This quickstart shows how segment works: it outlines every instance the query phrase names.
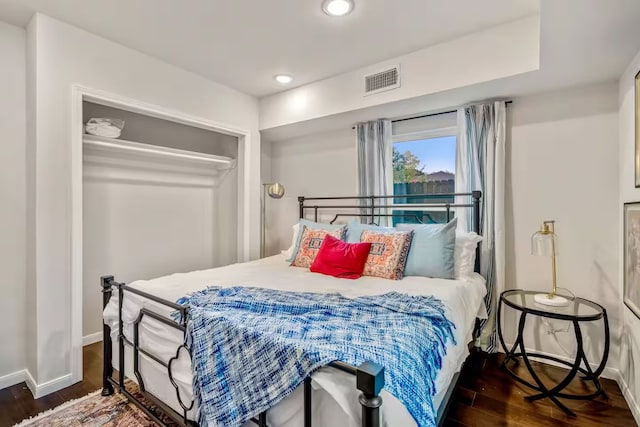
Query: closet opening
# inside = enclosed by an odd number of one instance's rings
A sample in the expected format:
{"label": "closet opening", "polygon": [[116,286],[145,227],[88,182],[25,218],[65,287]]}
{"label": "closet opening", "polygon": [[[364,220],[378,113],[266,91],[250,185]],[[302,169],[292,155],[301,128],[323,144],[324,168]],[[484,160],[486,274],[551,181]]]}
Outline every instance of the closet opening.
{"label": "closet opening", "polygon": [[239,247],[239,189],[238,160],[241,150],[239,137],[111,105],[106,105],[84,98],[82,104],[82,239],[81,245],[82,347],[102,341],[102,298],[99,280],[101,276],[117,272],[119,280],[127,282],[154,278],[176,273],[213,268],[237,262],[241,251]]}

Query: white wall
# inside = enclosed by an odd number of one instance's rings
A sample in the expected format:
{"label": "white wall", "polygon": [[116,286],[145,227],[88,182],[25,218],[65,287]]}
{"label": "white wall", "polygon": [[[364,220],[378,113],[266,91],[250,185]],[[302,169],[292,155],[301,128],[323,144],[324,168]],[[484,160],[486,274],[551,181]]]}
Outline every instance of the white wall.
{"label": "white wall", "polygon": [[71,175],[71,134],[81,129],[71,129],[71,96],[73,84],[78,84],[225,125],[250,131],[250,141],[241,148],[239,156],[247,161],[238,171],[244,178],[240,197],[242,214],[249,224],[240,240],[248,245],[250,256],[257,256],[259,229],[259,207],[260,138],[258,131],[258,107],[256,99],[140,53],[42,15],[35,15],[29,26],[29,63],[37,92],[29,100],[28,110],[38,118],[29,124],[29,159],[34,173],[33,184],[28,191],[31,221],[28,226],[35,230],[30,252],[32,267],[28,272],[31,300],[37,340],[28,350],[35,360],[27,368],[38,385],[49,381],[47,391],[52,391],[79,379],[80,372],[72,372],[72,358],[80,355],[80,343],[71,334],[71,277],[77,273],[71,270],[71,216],[72,212]]}
{"label": "white wall", "polygon": [[25,156],[26,102],[25,82],[26,76],[26,35],[24,29],[0,22],[0,56],[2,64],[0,68],[0,137],[0,198],[2,206],[0,211],[0,269],[2,276],[0,310],[5,321],[0,326],[0,389],[23,380],[20,375],[7,376],[23,369],[26,343],[25,330],[25,278],[26,232],[25,228],[26,194]]}
{"label": "white wall", "polygon": [[[597,302],[607,309],[613,336],[608,367],[617,368],[620,333],[620,316],[618,283],[617,186],[617,91],[614,83],[560,91],[516,99],[508,108],[506,215],[507,258],[506,288],[551,289],[551,267],[549,258],[531,256],[530,239],[543,220],[554,219],[559,239],[558,286],[570,289],[574,294]],[[559,345],[540,321],[530,318],[525,338],[527,347],[563,357],[571,357],[575,341],[572,330],[556,333]],[[582,327],[589,359],[595,364],[603,347],[602,323]],[[513,342],[516,318],[507,314],[504,324],[508,342]],[[552,322],[554,329],[567,328],[566,322]],[[606,375],[613,376],[615,372],[607,370]]]}
{"label": "white wall", "polygon": [[[215,220],[216,189],[206,186],[182,185],[173,178],[175,184],[169,183],[162,185],[131,181],[121,181],[99,178],[84,180],[84,248],[83,337],[102,332],[102,302],[99,278],[104,275],[118,273],[118,280],[126,282],[163,276],[168,274],[212,268],[222,264],[219,260],[219,249],[216,243],[219,235]],[[235,255],[235,241],[229,247],[223,249]]]}
{"label": "white wall", "polygon": [[305,137],[271,143],[271,177],[273,181],[283,183],[287,192],[281,200],[268,199],[267,232],[267,254],[272,254],[289,247],[291,239],[291,226],[298,221],[298,196],[314,197],[319,196],[351,196],[357,194],[357,171],[356,166],[355,131],[349,128],[342,130],[315,134]]}
{"label": "white wall", "polygon": [[[434,45],[418,51],[334,77],[262,98],[260,102],[260,129],[267,129],[345,112],[441,92],[529,72],[539,69],[540,51],[540,29],[539,16],[535,15],[461,37],[451,41]],[[401,88],[367,96],[363,95],[363,76],[381,71],[398,64],[401,68]]]}
{"label": "white wall", "polygon": [[[614,336],[608,366],[616,369],[620,336],[620,315],[618,286],[617,185],[617,96],[615,84],[611,83],[543,94],[515,99],[508,109],[507,174],[507,284],[507,288],[550,289],[551,277],[549,260],[530,255],[530,238],[544,219],[556,219],[560,242],[559,285],[569,288],[576,294],[602,304],[607,308]],[[291,235],[290,226],[297,220],[297,195],[355,195],[357,178],[355,140],[352,129],[315,134],[284,141],[272,142],[271,158],[272,178],[284,184],[288,193],[283,200],[271,202],[269,244],[271,252],[288,247]],[[530,322],[526,339],[528,347],[563,356],[574,340],[566,333],[557,333],[561,346],[554,341],[538,323]],[[595,361],[597,351],[602,349],[602,328],[598,326],[584,328],[590,358]]]}
{"label": "white wall", "polygon": [[197,168],[184,161],[160,162],[156,159],[133,158],[129,152],[123,159],[115,153],[116,158],[85,148],[83,191],[83,334],[86,343],[98,341],[102,338],[102,296],[99,277],[109,274],[117,274],[117,280],[129,283],[135,280],[155,278],[174,273],[207,269],[236,262],[237,208],[237,170],[215,172],[209,164]]}
{"label": "white wall", "polygon": [[[620,79],[619,86],[619,176],[620,199],[617,205],[617,211],[619,215],[619,235],[622,236],[622,204],[626,202],[640,202],[640,189],[635,188],[635,173],[634,169],[635,147],[635,99],[634,78],[640,69],[640,52],[631,63]],[[621,386],[634,414],[636,421],[640,424],[640,364],[640,320],[622,303],[623,287],[623,263],[622,242],[620,242],[619,280],[618,284],[623,317],[623,326],[620,356]]]}

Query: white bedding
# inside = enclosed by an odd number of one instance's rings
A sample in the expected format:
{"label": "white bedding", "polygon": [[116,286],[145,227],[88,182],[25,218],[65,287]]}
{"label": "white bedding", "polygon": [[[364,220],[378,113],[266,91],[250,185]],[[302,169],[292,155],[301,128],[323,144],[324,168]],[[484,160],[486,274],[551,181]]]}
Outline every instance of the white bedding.
{"label": "white bedding", "polygon": [[[437,393],[433,404],[438,408],[451,381],[468,355],[467,347],[476,317],[487,318],[482,300],[486,292],[484,279],[477,274],[467,280],[453,280],[407,277],[400,281],[366,277],[355,280],[340,279],[311,272],[307,269],[289,266],[282,254],[260,260],[207,270],[175,274],[151,280],[135,281],[131,286],[170,301],[175,301],[186,294],[210,286],[248,286],[283,290],[325,293],[338,292],[347,297],[382,294],[393,290],[413,295],[433,295],[444,303],[447,318],[455,324],[456,345],[449,343],[443,365],[436,382]],[[360,426],[360,408],[354,377],[333,368],[326,367],[313,374],[313,426]],[[183,339],[181,332],[147,317],[140,325],[140,346],[167,361],[174,356],[177,347]],[[147,389],[182,414],[174,389],[168,381],[165,368],[141,355],[140,370]],[[299,389],[268,411],[268,424],[277,427],[302,426],[302,393]],[[133,338],[133,322],[143,306],[167,316],[171,310],[130,293],[124,298],[123,313],[126,337]],[[383,389],[382,421],[384,426],[414,426],[415,422],[400,402]],[[192,395],[192,374],[189,359],[184,354],[173,366],[172,370],[183,401],[190,402]],[[105,321],[111,326],[115,349],[117,330],[117,293],[113,297],[104,312]],[[126,348],[125,356],[127,376],[133,379],[131,350]],[[118,367],[116,350],[114,351],[114,367]],[[195,409],[188,414],[194,420]]]}

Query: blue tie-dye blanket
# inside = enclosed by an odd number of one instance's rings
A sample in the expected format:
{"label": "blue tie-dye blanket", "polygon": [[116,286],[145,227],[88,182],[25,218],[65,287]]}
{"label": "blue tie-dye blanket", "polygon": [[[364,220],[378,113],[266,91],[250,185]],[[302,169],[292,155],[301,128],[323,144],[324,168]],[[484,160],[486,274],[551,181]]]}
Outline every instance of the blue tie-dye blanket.
{"label": "blue tie-dye blanket", "polygon": [[245,287],[220,288],[211,287],[177,301],[189,305],[188,332],[192,349],[192,364],[194,372],[194,391],[199,407],[198,421],[201,426],[238,426],[274,405],[294,390],[313,371],[337,359],[355,366],[369,360],[385,367],[385,389],[402,402],[420,426],[434,426],[436,418],[432,400],[435,393],[435,381],[445,354],[447,340],[453,341],[454,324],[445,317],[442,302],[431,296],[410,296],[396,292],[350,299],[337,294],[296,293]]}

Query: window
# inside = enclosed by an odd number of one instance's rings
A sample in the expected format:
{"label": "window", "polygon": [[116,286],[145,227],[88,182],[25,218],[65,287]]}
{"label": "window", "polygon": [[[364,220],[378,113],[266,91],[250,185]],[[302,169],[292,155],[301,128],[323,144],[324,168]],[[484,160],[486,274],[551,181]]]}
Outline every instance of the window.
{"label": "window", "polygon": [[[436,129],[432,127],[422,131],[407,133],[397,133],[394,128],[394,139],[392,163],[393,169],[393,187],[394,195],[427,194],[431,197],[419,198],[395,198],[394,204],[403,205],[433,203],[454,203],[454,197],[448,196],[438,196],[438,194],[450,194],[455,192],[456,127],[449,126],[445,128]],[[403,210],[394,209],[393,225],[400,223],[447,223],[447,214],[445,210],[436,208],[432,210],[412,209],[406,206]],[[452,210],[450,220],[455,215]]]}

